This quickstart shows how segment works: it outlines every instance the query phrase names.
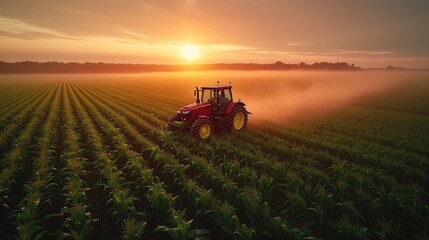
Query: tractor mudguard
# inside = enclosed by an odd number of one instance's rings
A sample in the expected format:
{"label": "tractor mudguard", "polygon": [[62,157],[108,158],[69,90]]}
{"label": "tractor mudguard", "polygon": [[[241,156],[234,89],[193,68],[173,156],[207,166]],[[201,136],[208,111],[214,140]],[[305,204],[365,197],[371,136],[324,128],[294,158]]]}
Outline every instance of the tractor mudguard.
{"label": "tractor mudguard", "polygon": [[225,114],[229,114],[232,110],[237,104],[244,106],[242,107],[247,106],[242,102],[232,102],[230,103],[229,103],[225,111]]}

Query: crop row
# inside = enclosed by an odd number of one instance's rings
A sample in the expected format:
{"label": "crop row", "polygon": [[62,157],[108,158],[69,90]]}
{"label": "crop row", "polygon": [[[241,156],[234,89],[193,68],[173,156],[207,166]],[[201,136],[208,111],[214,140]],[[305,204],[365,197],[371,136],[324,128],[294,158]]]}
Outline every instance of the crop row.
{"label": "crop row", "polygon": [[[56,98],[59,98],[60,92],[60,86],[58,83],[55,87],[50,89],[44,97],[40,99],[39,105],[34,106],[34,112],[28,121],[25,125],[15,125],[19,133],[13,143],[12,147],[5,154],[2,160],[2,165],[0,181],[1,211],[3,219],[7,219],[2,226],[2,230],[11,226],[14,222],[17,216],[15,209],[19,202],[25,204],[30,202],[20,201],[16,198],[21,194],[22,188],[22,184],[34,178],[38,187],[35,194],[31,194],[34,186],[28,185],[25,187],[25,191],[38,202],[39,196],[37,192],[42,186],[44,179],[36,174],[32,176],[33,157],[31,156],[35,153],[40,152],[41,162],[41,167],[38,162],[34,162],[34,166],[39,170],[46,171],[49,155],[50,145],[49,141],[46,143],[47,138],[42,138],[42,140],[38,140],[38,136],[42,135],[43,129],[45,133],[50,136],[52,132],[47,132],[50,127],[54,124],[56,107],[48,105]],[[30,208],[29,210],[35,210]]]}
{"label": "crop row", "polygon": [[[60,102],[61,94],[57,93],[52,102],[51,110],[47,117],[46,123],[43,127],[42,135],[39,141],[39,151],[38,156],[33,163],[34,167],[34,174],[31,182],[24,186],[25,192],[25,196],[21,202],[17,207],[17,210],[10,217],[10,218],[14,215],[18,239],[41,239],[46,232],[40,225],[40,212],[50,204],[48,191],[54,185],[51,170],[53,166],[52,162],[53,158],[54,145],[55,125],[60,115]],[[62,87],[56,91],[60,92],[62,91]]]}

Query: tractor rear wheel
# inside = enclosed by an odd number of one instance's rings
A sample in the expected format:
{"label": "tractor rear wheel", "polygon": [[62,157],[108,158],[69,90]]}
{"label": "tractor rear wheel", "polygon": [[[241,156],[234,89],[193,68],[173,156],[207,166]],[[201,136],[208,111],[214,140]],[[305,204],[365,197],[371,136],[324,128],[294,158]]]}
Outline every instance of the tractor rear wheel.
{"label": "tractor rear wheel", "polygon": [[242,129],[247,125],[248,117],[248,113],[244,106],[240,105],[237,104],[232,110],[230,114],[227,117],[228,130],[233,131],[235,130],[238,131]]}
{"label": "tractor rear wheel", "polygon": [[213,131],[213,125],[211,120],[204,118],[199,118],[195,120],[191,127],[190,133],[194,138],[204,140],[208,138],[212,135]]}

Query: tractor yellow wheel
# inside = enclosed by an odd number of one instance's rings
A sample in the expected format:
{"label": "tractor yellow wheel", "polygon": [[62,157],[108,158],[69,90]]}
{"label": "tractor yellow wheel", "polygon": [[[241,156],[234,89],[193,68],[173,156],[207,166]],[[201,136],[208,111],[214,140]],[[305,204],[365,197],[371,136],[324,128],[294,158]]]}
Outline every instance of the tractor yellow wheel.
{"label": "tractor yellow wheel", "polygon": [[248,113],[244,106],[237,104],[228,115],[227,118],[227,130],[230,131],[239,131],[246,127],[248,119]]}
{"label": "tractor yellow wheel", "polygon": [[243,128],[245,121],[245,117],[243,112],[240,111],[238,112],[234,115],[234,129],[239,130],[241,130]]}
{"label": "tractor yellow wheel", "polygon": [[201,139],[206,139],[210,136],[211,132],[211,128],[209,124],[205,123],[201,125],[199,129],[199,135]]}
{"label": "tractor yellow wheel", "polygon": [[190,132],[192,136],[198,139],[205,140],[209,138],[213,133],[214,132],[213,125],[211,120],[206,118],[197,118],[191,126]]}

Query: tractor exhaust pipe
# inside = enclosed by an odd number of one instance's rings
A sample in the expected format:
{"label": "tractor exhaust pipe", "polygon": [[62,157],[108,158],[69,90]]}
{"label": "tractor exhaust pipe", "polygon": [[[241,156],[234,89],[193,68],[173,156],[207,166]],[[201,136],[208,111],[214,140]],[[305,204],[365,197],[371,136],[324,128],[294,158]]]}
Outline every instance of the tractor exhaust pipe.
{"label": "tractor exhaust pipe", "polygon": [[196,97],[196,103],[200,103],[199,92],[199,90],[197,86],[195,91],[194,89],[194,97],[196,94],[197,99]]}

